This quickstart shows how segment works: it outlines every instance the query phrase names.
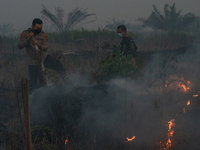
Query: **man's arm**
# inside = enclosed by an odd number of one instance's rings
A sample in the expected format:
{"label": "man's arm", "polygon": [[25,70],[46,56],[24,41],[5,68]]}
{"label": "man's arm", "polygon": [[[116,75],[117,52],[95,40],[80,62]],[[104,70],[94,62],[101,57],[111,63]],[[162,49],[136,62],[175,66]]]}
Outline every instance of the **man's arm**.
{"label": "man's arm", "polygon": [[26,31],[25,31],[21,33],[20,39],[18,43],[18,48],[21,49],[22,49],[29,43],[32,36],[32,34],[30,34]]}
{"label": "man's arm", "polygon": [[130,40],[129,39],[125,39],[122,44],[121,46],[121,50],[120,57],[122,55],[126,56],[129,48],[130,46]]}
{"label": "man's arm", "polygon": [[44,52],[46,52],[48,49],[48,37],[46,33],[45,36],[45,37],[42,45],[39,46],[40,50]]}

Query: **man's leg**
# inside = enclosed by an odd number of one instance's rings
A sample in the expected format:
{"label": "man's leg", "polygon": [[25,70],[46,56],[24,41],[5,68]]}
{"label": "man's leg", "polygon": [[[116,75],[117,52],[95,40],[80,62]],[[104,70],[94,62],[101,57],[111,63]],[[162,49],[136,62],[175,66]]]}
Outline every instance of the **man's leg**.
{"label": "man's leg", "polygon": [[28,66],[29,70],[29,93],[31,93],[37,86],[37,82],[39,74],[38,71],[38,66],[34,66],[30,65]]}

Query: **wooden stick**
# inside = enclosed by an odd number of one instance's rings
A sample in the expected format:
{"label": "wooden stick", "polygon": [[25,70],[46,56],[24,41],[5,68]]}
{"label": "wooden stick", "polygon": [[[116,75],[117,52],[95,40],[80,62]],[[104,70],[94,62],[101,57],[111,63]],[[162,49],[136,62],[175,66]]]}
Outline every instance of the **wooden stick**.
{"label": "wooden stick", "polygon": [[29,80],[25,79],[25,96],[26,100],[25,98],[26,102],[27,116],[27,139],[28,137],[27,141],[28,145],[27,144],[28,148],[27,146],[28,150],[32,150],[31,134],[31,132],[30,119],[29,106],[28,91],[28,81]]}
{"label": "wooden stick", "polygon": [[[18,104],[19,113],[21,126],[22,133],[22,137],[24,145],[25,146],[25,135],[24,130],[22,117],[21,112],[20,102],[19,99],[18,91],[16,88],[16,93]],[[25,148],[26,147],[24,147],[24,148]]]}
{"label": "wooden stick", "polygon": [[24,115],[25,129],[25,139],[24,150],[28,150],[27,147],[28,142],[27,139],[27,118],[26,120],[27,116],[27,115],[26,111],[27,113],[26,108],[25,96],[24,92],[25,92],[24,84],[24,80],[22,77],[21,87],[22,85],[22,95],[23,101]]}

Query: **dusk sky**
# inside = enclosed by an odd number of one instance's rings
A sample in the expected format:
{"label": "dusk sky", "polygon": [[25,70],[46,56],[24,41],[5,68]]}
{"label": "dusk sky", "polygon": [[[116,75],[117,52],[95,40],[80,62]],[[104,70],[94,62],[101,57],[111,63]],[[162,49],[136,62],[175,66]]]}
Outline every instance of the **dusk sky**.
{"label": "dusk sky", "polygon": [[161,13],[164,13],[163,10],[165,4],[169,4],[170,6],[175,2],[177,10],[182,10],[181,14],[183,15],[190,12],[194,13],[198,16],[200,16],[200,11],[199,7],[200,1],[198,0],[122,0],[64,0],[0,0],[0,24],[6,24],[10,23],[14,24],[14,28],[18,30],[24,28],[31,26],[31,23],[34,17],[42,17],[40,12],[42,8],[42,4],[54,14],[54,6],[58,7],[62,7],[66,14],[73,10],[73,9],[77,7],[82,8],[88,8],[87,11],[89,13],[95,13],[96,16],[89,17],[87,21],[94,20],[98,20],[94,22],[83,26],[92,29],[97,29],[99,25],[102,29],[106,25],[106,21],[110,21],[114,16],[118,20],[126,20],[126,23],[137,24],[136,19],[140,17],[148,18],[153,9],[153,5],[154,3]]}

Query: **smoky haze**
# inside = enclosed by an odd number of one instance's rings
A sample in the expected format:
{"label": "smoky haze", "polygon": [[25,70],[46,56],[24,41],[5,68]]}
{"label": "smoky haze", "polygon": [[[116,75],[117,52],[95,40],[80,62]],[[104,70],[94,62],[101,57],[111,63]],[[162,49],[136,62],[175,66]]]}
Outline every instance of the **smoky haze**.
{"label": "smoky haze", "polygon": [[[75,0],[71,1],[67,0],[42,0],[38,1],[22,0],[0,0],[0,9],[1,17],[0,15],[1,24],[6,24],[10,23],[13,24],[15,29],[19,32],[29,27],[30,27],[33,18],[38,17],[42,18],[40,12],[42,8],[42,3],[46,7],[52,12],[54,12],[54,6],[58,7],[62,7],[66,14],[71,11],[76,7],[83,8],[88,8],[88,13],[95,13],[96,15],[87,20],[96,20],[95,22],[88,24],[82,26],[89,29],[96,29],[99,27],[103,28],[106,24],[108,20],[109,22],[114,16],[118,20],[126,20],[126,23],[139,24],[135,20],[140,17],[147,18],[151,13],[153,9],[153,5],[155,4],[159,11],[163,13],[163,9],[165,4],[169,4],[170,6],[174,3],[176,3],[177,10],[182,10],[182,15],[191,12],[196,14],[194,15],[200,16],[199,4],[200,2],[197,0],[161,0],[163,1],[157,0],[142,0],[138,1],[134,0],[126,0],[122,1],[118,0],[108,0],[110,1],[102,0]],[[44,23],[47,25],[47,22]],[[44,30],[45,32],[45,27]]]}
{"label": "smoky haze", "polygon": [[[80,134],[84,134],[87,138],[95,136],[100,145],[104,142],[109,142],[109,138],[116,140],[120,143],[126,140],[126,137],[136,136],[136,138],[132,144],[141,148],[141,145],[148,145],[152,143],[158,142],[162,139],[161,136],[167,137],[168,123],[171,119],[175,119],[176,123],[175,133],[178,135],[188,134],[188,136],[184,137],[186,141],[190,139],[200,123],[200,122],[194,119],[200,117],[195,108],[196,99],[191,100],[194,105],[188,106],[186,105],[187,101],[192,98],[192,94],[195,94],[195,89],[199,89],[198,71],[199,65],[199,59],[200,55],[198,46],[193,46],[184,53],[177,55],[164,55],[156,54],[152,55],[152,59],[144,69],[143,75],[136,80],[119,78],[114,79],[102,85],[89,84],[89,78],[78,73],[73,73],[69,75],[71,82],[69,86],[67,86],[63,83],[58,87],[54,86],[38,89],[33,97],[31,97],[30,106],[31,118],[33,122],[50,125],[55,124],[61,128],[67,128],[69,132],[73,130],[79,130]],[[192,82],[190,84],[191,91],[185,92],[182,87],[177,86],[188,81]],[[185,134],[186,127],[191,130]],[[183,112],[183,108],[186,108],[186,113]],[[165,85],[166,81],[168,81],[167,88]],[[166,67],[163,65],[164,59]],[[148,84],[151,79],[152,84]],[[190,121],[189,125],[186,120]]]}

